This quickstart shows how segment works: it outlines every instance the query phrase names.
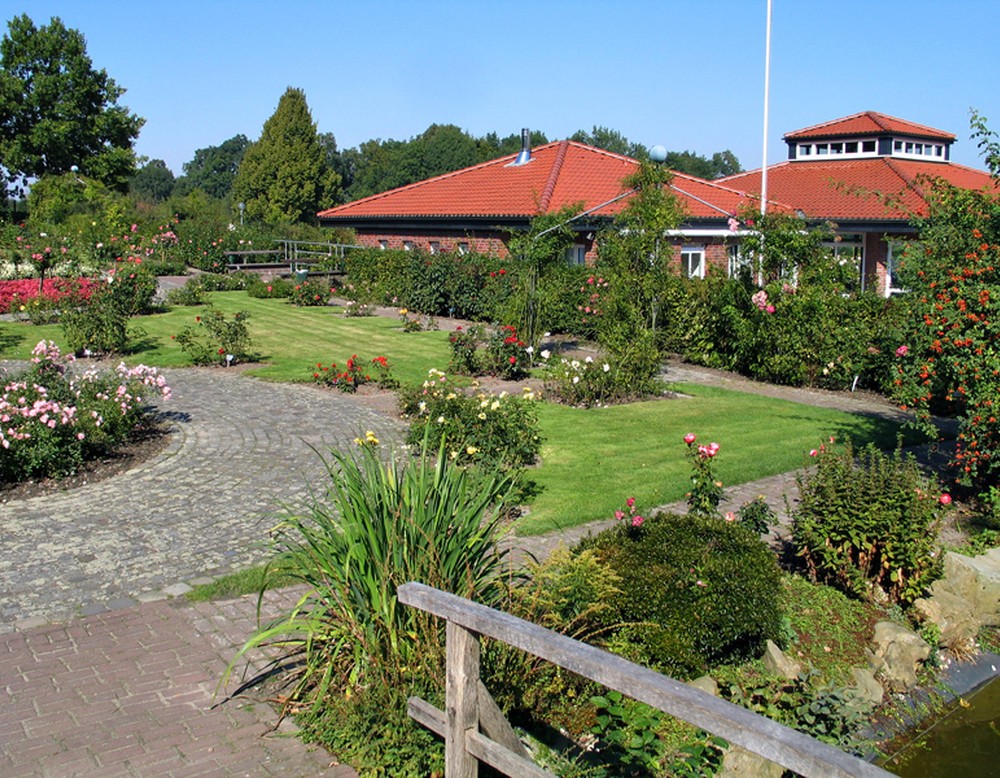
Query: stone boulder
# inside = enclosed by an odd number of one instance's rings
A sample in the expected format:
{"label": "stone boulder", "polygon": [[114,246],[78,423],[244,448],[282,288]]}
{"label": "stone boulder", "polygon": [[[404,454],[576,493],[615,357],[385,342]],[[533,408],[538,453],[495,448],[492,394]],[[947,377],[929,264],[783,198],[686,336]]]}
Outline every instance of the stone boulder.
{"label": "stone boulder", "polygon": [[963,650],[974,640],[981,625],[980,619],[968,602],[958,595],[942,586],[929,598],[921,598],[915,601],[913,606],[921,621],[936,625],[940,631],[940,644],[946,648],[953,650]]}
{"label": "stone boulder", "polygon": [[892,690],[899,691],[906,691],[917,684],[917,670],[923,661],[929,656],[931,648],[919,635],[904,626],[891,622],[880,622],[875,626],[873,642],[873,668],[884,677]]}
{"label": "stone boulder", "polygon": [[721,778],[781,778],[785,770],[779,765],[744,749],[737,746],[732,746],[726,751],[722,766],[717,775]]}
{"label": "stone boulder", "polygon": [[845,688],[845,692],[848,702],[851,707],[861,711],[869,711],[882,703],[884,698],[884,689],[870,670],[863,668],[852,668],[852,683]]}
{"label": "stone boulder", "polygon": [[984,554],[976,557],[967,557],[950,551],[945,555],[943,577],[932,585],[931,590],[932,598],[936,598],[944,592],[949,592],[967,604],[981,625],[1000,625],[1000,548],[995,548]]}
{"label": "stone boulder", "polygon": [[768,640],[766,644],[766,649],[763,658],[763,663],[768,672],[779,677],[792,680],[798,677],[802,671],[802,665],[798,662],[787,657],[773,641]]}
{"label": "stone boulder", "polygon": [[715,679],[708,675],[704,675],[700,677],[687,682],[687,685],[701,690],[713,696],[718,696],[718,684]]}

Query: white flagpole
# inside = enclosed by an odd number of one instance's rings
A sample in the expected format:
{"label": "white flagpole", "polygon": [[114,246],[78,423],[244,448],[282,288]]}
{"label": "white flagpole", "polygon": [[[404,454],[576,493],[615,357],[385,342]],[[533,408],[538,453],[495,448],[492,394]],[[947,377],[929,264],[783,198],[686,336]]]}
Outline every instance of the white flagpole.
{"label": "white flagpole", "polygon": [[765,60],[764,89],[763,132],[762,169],[761,186],[761,201],[760,210],[762,215],[766,213],[767,203],[767,192],[768,170],[767,152],[768,144],[769,89],[771,34],[771,22],[772,0],[767,0],[766,31]]}

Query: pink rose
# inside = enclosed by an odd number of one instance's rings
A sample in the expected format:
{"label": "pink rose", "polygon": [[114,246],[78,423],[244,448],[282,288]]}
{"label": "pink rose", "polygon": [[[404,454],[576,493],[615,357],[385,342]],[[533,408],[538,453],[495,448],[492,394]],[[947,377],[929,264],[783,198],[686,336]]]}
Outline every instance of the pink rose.
{"label": "pink rose", "polygon": [[908,352],[908,346],[902,345],[897,348],[895,353],[897,357],[901,357],[905,356]]}
{"label": "pink rose", "polygon": [[626,501],[626,505],[630,508],[634,507],[635,502],[635,498],[633,497],[628,497]]}
{"label": "pink rose", "polygon": [[684,442],[689,446],[693,444],[696,440],[696,436],[692,433],[687,433],[683,438]]}
{"label": "pink rose", "polygon": [[939,501],[941,505],[947,506],[952,503],[952,497],[947,493],[945,493],[940,496]]}

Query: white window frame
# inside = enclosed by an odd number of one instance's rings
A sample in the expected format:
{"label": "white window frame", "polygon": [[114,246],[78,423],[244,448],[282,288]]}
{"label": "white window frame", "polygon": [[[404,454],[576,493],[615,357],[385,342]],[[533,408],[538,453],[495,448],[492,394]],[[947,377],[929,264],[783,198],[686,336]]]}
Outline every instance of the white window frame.
{"label": "white window frame", "polygon": [[462,256],[466,255],[470,253],[470,248],[468,242],[462,241],[457,244],[457,248],[458,254]]}
{"label": "white window frame", "polygon": [[388,240],[384,239],[379,239],[378,241],[378,245],[379,249],[385,251],[388,247]]}
{"label": "white window frame", "polygon": [[571,266],[586,266],[586,254],[587,248],[585,244],[574,244],[567,247],[565,251],[565,255],[566,263]]}
{"label": "white window frame", "polygon": [[403,240],[403,251],[414,251],[414,246],[413,242],[408,240]]}
{"label": "white window frame", "polygon": [[901,257],[905,252],[905,248],[910,241],[898,240],[887,240],[887,250],[885,262],[886,274],[885,273],[884,294],[886,298],[898,294],[902,294],[907,291],[905,288],[892,285],[894,271],[894,266],[896,262],[894,255]]}
{"label": "white window frame", "polygon": [[[686,278],[695,278],[704,279],[706,271],[706,253],[704,245],[683,245],[680,252],[681,272]],[[697,259],[697,264],[693,264],[696,257]]]}
{"label": "white window frame", "polygon": [[429,246],[429,252],[432,256],[441,252],[441,246],[439,241],[429,241],[428,248]]}

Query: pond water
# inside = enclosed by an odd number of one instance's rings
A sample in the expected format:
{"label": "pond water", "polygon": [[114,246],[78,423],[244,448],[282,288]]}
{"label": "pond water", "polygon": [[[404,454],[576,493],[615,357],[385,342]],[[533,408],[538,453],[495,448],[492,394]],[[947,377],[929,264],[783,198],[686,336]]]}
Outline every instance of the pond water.
{"label": "pond water", "polygon": [[885,768],[905,778],[950,778],[955,775],[964,778],[991,778],[1000,775],[1000,677],[988,683],[966,699],[967,706],[957,704],[916,741],[901,752],[892,763],[886,764]]}

